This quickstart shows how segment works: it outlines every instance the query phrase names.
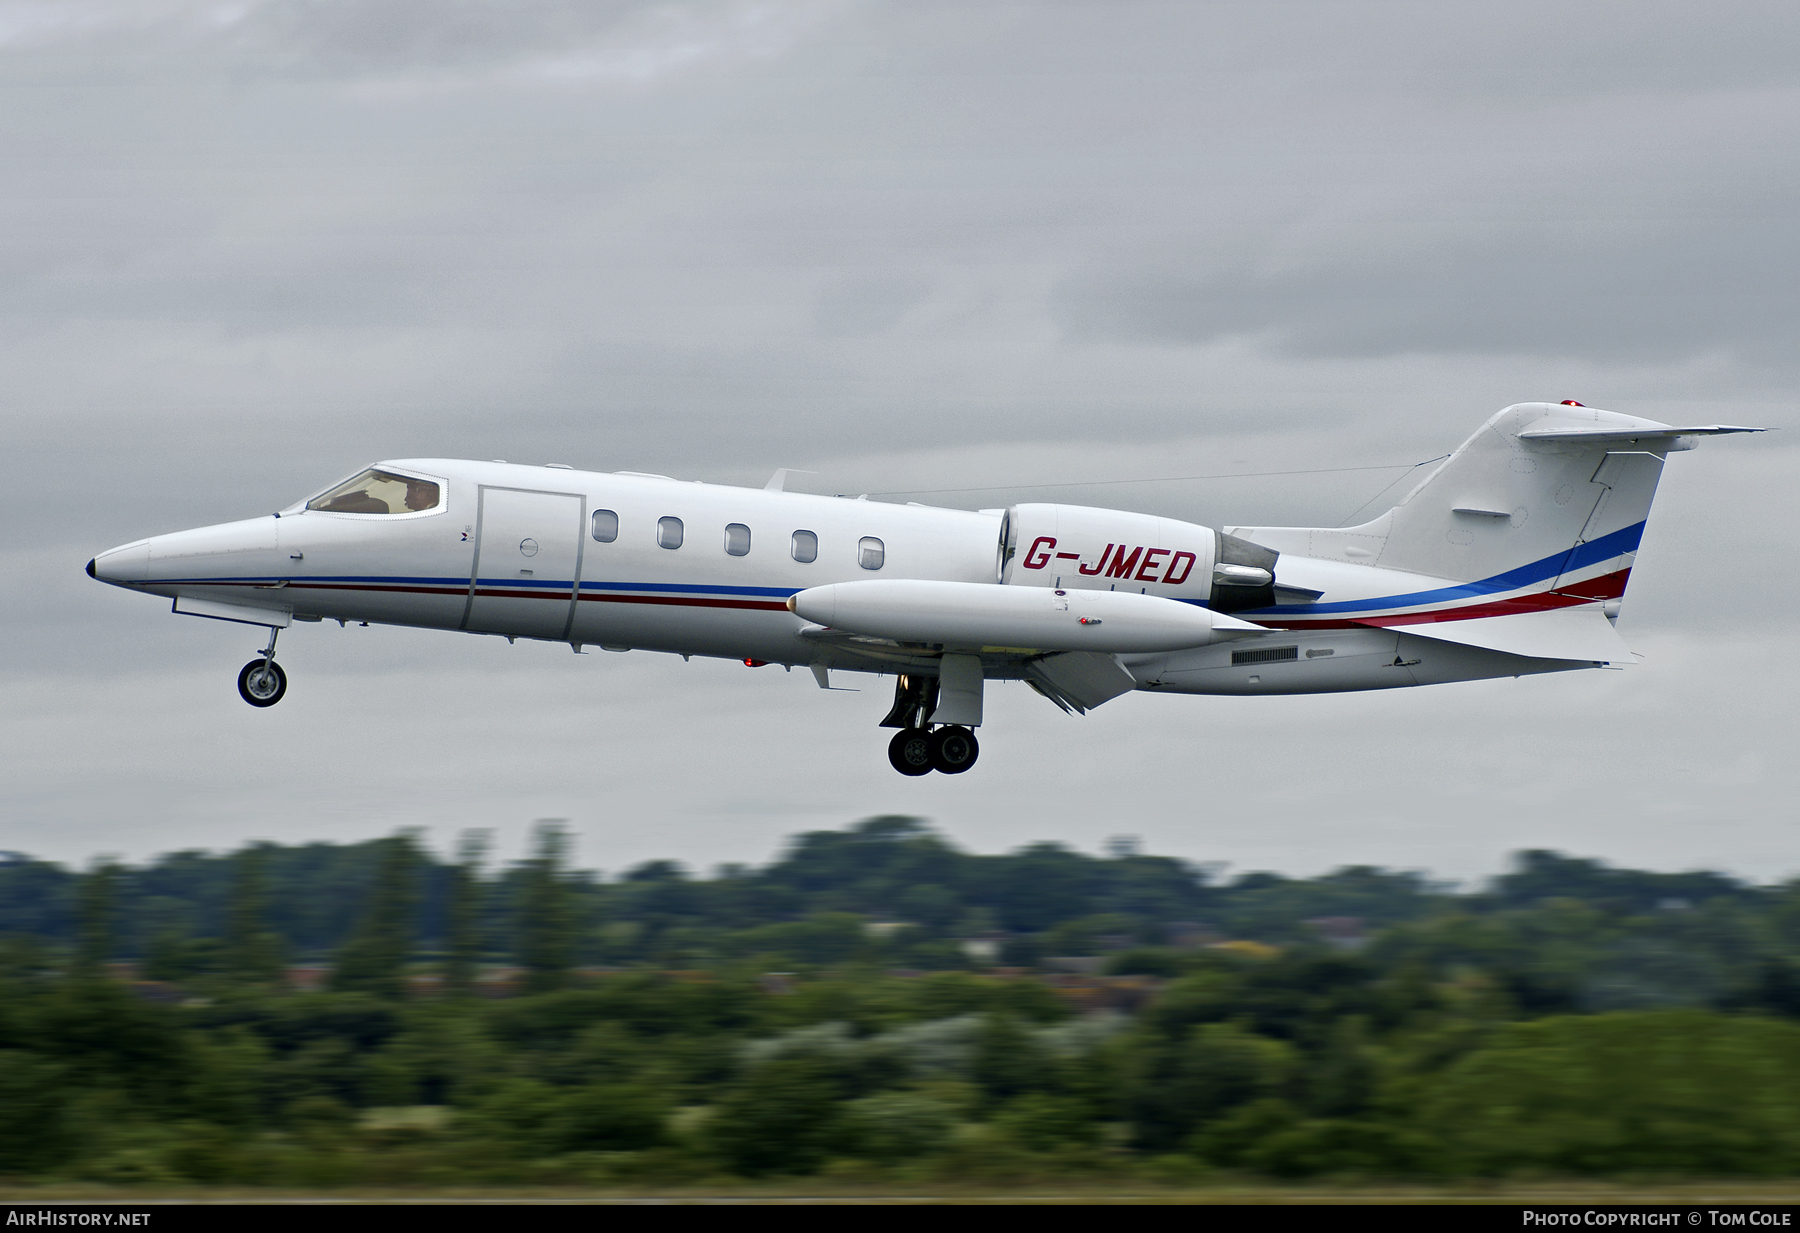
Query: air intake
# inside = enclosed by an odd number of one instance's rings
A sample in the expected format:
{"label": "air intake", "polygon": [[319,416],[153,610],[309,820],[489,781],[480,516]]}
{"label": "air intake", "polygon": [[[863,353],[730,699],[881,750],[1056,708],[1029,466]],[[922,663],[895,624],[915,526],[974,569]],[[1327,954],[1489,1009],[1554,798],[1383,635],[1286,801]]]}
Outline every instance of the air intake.
{"label": "air intake", "polygon": [[1294,646],[1232,652],[1231,662],[1233,666],[1237,666],[1292,661],[1296,661],[1298,657],[1298,648]]}

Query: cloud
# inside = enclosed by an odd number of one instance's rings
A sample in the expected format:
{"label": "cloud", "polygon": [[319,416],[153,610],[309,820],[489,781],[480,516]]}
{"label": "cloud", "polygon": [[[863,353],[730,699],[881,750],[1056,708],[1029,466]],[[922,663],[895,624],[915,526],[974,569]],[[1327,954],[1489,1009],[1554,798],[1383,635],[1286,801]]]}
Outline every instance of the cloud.
{"label": "cloud", "polygon": [[[1,0],[0,398],[7,740],[0,809],[27,848],[65,857],[321,832],[358,839],[391,827],[576,816],[609,869],[640,857],[760,858],[795,827],[897,809],[934,814],[972,847],[1145,832],[1153,848],[1298,871],[1341,857],[1487,873],[1512,846],[1573,846],[1628,861],[1785,869],[1792,760],[1779,757],[1792,583],[1770,565],[1796,528],[1785,499],[1795,451],[1776,437],[1715,443],[1670,465],[1623,624],[1654,656],[1644,671],[1322,700],[1125,699],[1078,722],[1017,691],[994,703],[982,768],[956,782],[899,783],[880,759],[885,683],[821,695],[806,674],[399,631],[308,627],[282,635],[295,686],[272,715],[241,706],[230,680],[254,645],[85,578],[87,556],[141,535],[264,513],[376,459],[444,455],[639,470],[759,487],[775,467],[811,468],[793,487],[844,493],[997,487],[921,498],[978,507],[1031,496],[1143,510],[1210,524],[1336,523],[1373,497],[1389,472],[1085,488],[1055,483],[1416,462],[1446,451],[1506,403],[1562,397],[1658,417],[1784,424],[1796,402],[1793,202],[1800,193],[1800,91],[1794,5],[1290,3],[1248,4],[579,3],[386,0]],[[333,719],[349,699],[421,685],[450,722],[370,746]],[[1279,788],[1230,769],[1291,765]],[[342,812],[402,778],[376,813]]]}
{"label": "cloud", "polygon": [[1722,351],[1750,363],[1792,364],[1800,314],[1790,275],[1800,264],[1800,233],[1783,219],[1749,218],[1639,221],[1628,217],[1449,225],[1397,221],[1346,227],[1294,249],[1287,235],[1273,231],[1210,249],[1186,236],[1186,252],[1095,263],[1057,288],[1053,312],[1073,339],[1188,345],[1249,336],[1292,356],[1357,357],[1432,353],[1555,356],[1634,363],[1663,362]]}
{"label": "cloud", "polygon": [[149,75],[202,69],[242,81],[249,75],[327,81],[483,79],[496,70],[512,71],[518,80],[647,82],[709,61],[777,54],[805,29],[840,5],[831,0],[593,0],[34,0],[0,5],[0,49],[35,53],[68,69],[72,57],[98,58]]}
{"label": "cloud", "polygon": [[826,291],[819,298],[815,317],[817,333],[823,338],[853,338],[882,333],[892,328],[912,308],[921,302],[931,291],[930,280],[914,277],[864,278],[844,281]]}

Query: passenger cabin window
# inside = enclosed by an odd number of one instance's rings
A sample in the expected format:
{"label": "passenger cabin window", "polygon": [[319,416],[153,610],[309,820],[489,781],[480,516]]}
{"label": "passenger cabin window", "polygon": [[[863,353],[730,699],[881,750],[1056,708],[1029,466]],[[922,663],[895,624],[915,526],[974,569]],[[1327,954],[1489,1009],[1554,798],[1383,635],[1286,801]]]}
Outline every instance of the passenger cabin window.
{"label": "passenger cabin window", "polygon": [[794,560],[801,563],[810,563],[816,560],[818,553],[818,541],[815,533],[808,530],[797,530],[793,533],[791,552]]}
{"label": "passenger cabin window", "polygon": [[434,509],[440,504],[440,486],[431,481],[371,469],[307,503],[306,509],[315,511],[372,514],[400,514]]}
{"label": "passenger cabin window", "polygon": [[666,549],[678,549],[682,546],[684,530],[682,520],[672,516],[666,516],[658,519],[658,545]]}
{"label": "passenger cabin window", "polygon": [[867,570],[878,570],[883,566],[885,553],[883,541],[875,537],[864,537],[859,541],[858,562],[861,567]]}
{"label": "passenger cabin window", "polygon": [[618,516],[615,511],[601,509],[597,509],[593,512],[591,520],[592,538],[599,542],[608,543],[616,541],[618,531]]}
{"label": "passenger cabin window", "polygon": [[733,523],[726,526],[724,547],[727,554],[735,556],[744,556],[749,553],[751,544],[751,531],[745,524]]}

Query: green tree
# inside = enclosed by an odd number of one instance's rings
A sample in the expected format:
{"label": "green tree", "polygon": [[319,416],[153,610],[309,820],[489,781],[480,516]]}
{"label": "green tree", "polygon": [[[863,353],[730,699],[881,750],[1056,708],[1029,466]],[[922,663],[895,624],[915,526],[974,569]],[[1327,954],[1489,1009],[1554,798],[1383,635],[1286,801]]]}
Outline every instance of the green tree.
{"label": "green tree", "polygon": [[844,1107],[844,1143],[856,1155],[889,1164],[940,1150],[949,1144],[956,1126],[957,1110],[946,1102],[926,1093],[914,1091],[884,1091],[849,1102]]}
{"label": "green tree", "polygon": [[1800,1087],[1800,1025],[1785,1021],[1684,1010],[1559,1017],[1509,1025],[1498,1032],[1491,1045],[1462,1057],[1425,1089],[1419,1121],[1460,1156],[1460,1167],[1485,1174],[1525,1170],[1582,1174],[1632,1172],[1791,1174],[1800,1164],[1800,1110],[1792,1096]]}
{"label": "green tree", "polygon": [[215,1039],[197,1038],[189,1043],[194,1055],[193,1078],[187,1097],[193,1111],[209,1124],[254,1129],[264,1111],[264,1088],[270,1063],[268,1049],[261,1039],[241,1027],[229,1030]]}
{"label": "green tree", "polygon": [[45,993],[32,1016],[37,1051],[62,1064],[70,1087],[122,1094],[137,1115],[152,1118],[178,1111],[183,1106],[185,1085],[192,1079],[192,1052],[177,1015],[168,1008],[144,1002],[119,983],[73,979]]}
{"label": "green tree", "polygon": [[642,1086],[598,1083],[575,1089],[563,1096],[545,1131],[555,1151],[633,1151],[657,1146],[662,1140],[669,1111],[666,1102]]}
{"label": "green tree", "polygon": [[239,981],[268,982],[279,978],[281,970],[281,940],[266,925],[266,860],[271,843],[255,843],[234,855],[226,958],[227,974]]}
{"label": "green tree", "polygon": [[1067,1147],[1092,1145],[1099,1138],[1100,1126],[1092,1110],[1084,1102],[1064,1096],[1033,1093],[1016,1098],[997,1114],[994,1121],[1013,1141],[1030,1150],[1049,1151]]}
{"label": "green tree", "polygon": [[1381,1122],[1334,1119],[1313,1119],[1274,1129],[1262,1137],[1240,1142],[1236,1164],[1279,1177],[1303,1177],[1321,1175],[1376,1175],[1417,1174],[1435,1171],[1441,1156],[1434,1141],[1410,1129]]}
{"label": "green tree", "polygon": [[452,871],[448,909],[446,958],[444,966],[445,990],[453,996],[466,996],[473,993],[481,954],[480,876],[492,832],[481,829],[470,829],[462,832],[456,868]]}
{"label": "green tree", "polygon": [[997,1012],[986,1015],[975,1040],[970,1074],[992,1100],[1005,1101],[1024,1093],[1041,1089],[1049,1082],[1052,1069],[1046,1052],[1031,1032],[1009,1013]]}
{"label": "green tree", "polygon": [[563,988],[573,965],[576,929],[571,890],[565,870],[569,840],[562,821],[548,819],[537,823],[534,834],[534,855],[526,862],[520,904],[517,950],[520,963],[527,971],[526,991],[536,993]]}
{"label": "green tree", "polygon": [[79,1147],[67,1108],[75,1094],[64,1068],[51,1059],[27,1050],[0,1049],[0,1109],[6,1113],[0,1117],[0,1176],[21,1177],[64,1159]]}
{"label": "green tree", "polygon": [[1284,1043],[1259,1036],[1234,1023],[1214,1023],[1197,1026],[1181,1040],[1159,1044],[1152,1038],[1132,1051],[1137,1067],[1128,1088],[1127,1102],[1140,1144],[1156,1150],[1170,1150],[1196,1128],[1251,1103],[1279,1095],[1297,1065],[1293,1049]]}
{"label": "green tree", "polygon": [[1306,1076],[1306,1102],[1311,1111],[1325,1117],[1353,1117],[1365,1111],[1375,1096],[1380,1076],[1374,1052],[1367,1043],[1365,1021],[1361,1016],[1347,1015],[1335,1020],[1322,1049],[1318,1050]]}
{"label": "green tree", "polygon": [[113,953],[117,867],[110,859],[102,858],[94,863],[89,873],[82,880],[79,904],[79,942],[77,954],[77,970],[88,976],[98,975]]}
{"label": "green tree", "polygon": [[376,876],[359,928],[339,953],[332,981],[334,989],[346,992],[364,992],[386,998],[398,998],[403,990],[404,966],[413,951],[417,856],[412,834],[403,831],[380,842]]}
{"label": "green tree", "polygon": [[816,1171],[839,1140],[835,1116],[838,1091],[828,1063],[804,1056],[780,1058],[756,1067],[720,1101],[706,1129],[714,1148],[737,1173],[749,1176],[776,1174],[800,1175]]}

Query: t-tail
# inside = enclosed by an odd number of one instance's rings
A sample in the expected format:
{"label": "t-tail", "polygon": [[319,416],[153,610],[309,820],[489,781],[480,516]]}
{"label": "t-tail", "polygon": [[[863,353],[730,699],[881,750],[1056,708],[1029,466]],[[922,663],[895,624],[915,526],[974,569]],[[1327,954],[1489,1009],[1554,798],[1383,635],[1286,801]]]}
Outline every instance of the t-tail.
{"label": "t-tail", "polygon": [[[1694,447],[1701,436],[1760,430],[1726,425],[1675,426],[1571,403],[1522,403],[1497,413],[1391,510],[1370,522],[1350,528],[1228,528],[1229,533],[1281,552],[1275,607],[1238,614],[1256,621],[1302,627],[1336,624],[1409,627],[1406,632],[1554,658],[1617,658],[1595,653],[1594,623],[1618,613],[1666,457]],[[1500,622],[1537,613],[1543,620]]]}

